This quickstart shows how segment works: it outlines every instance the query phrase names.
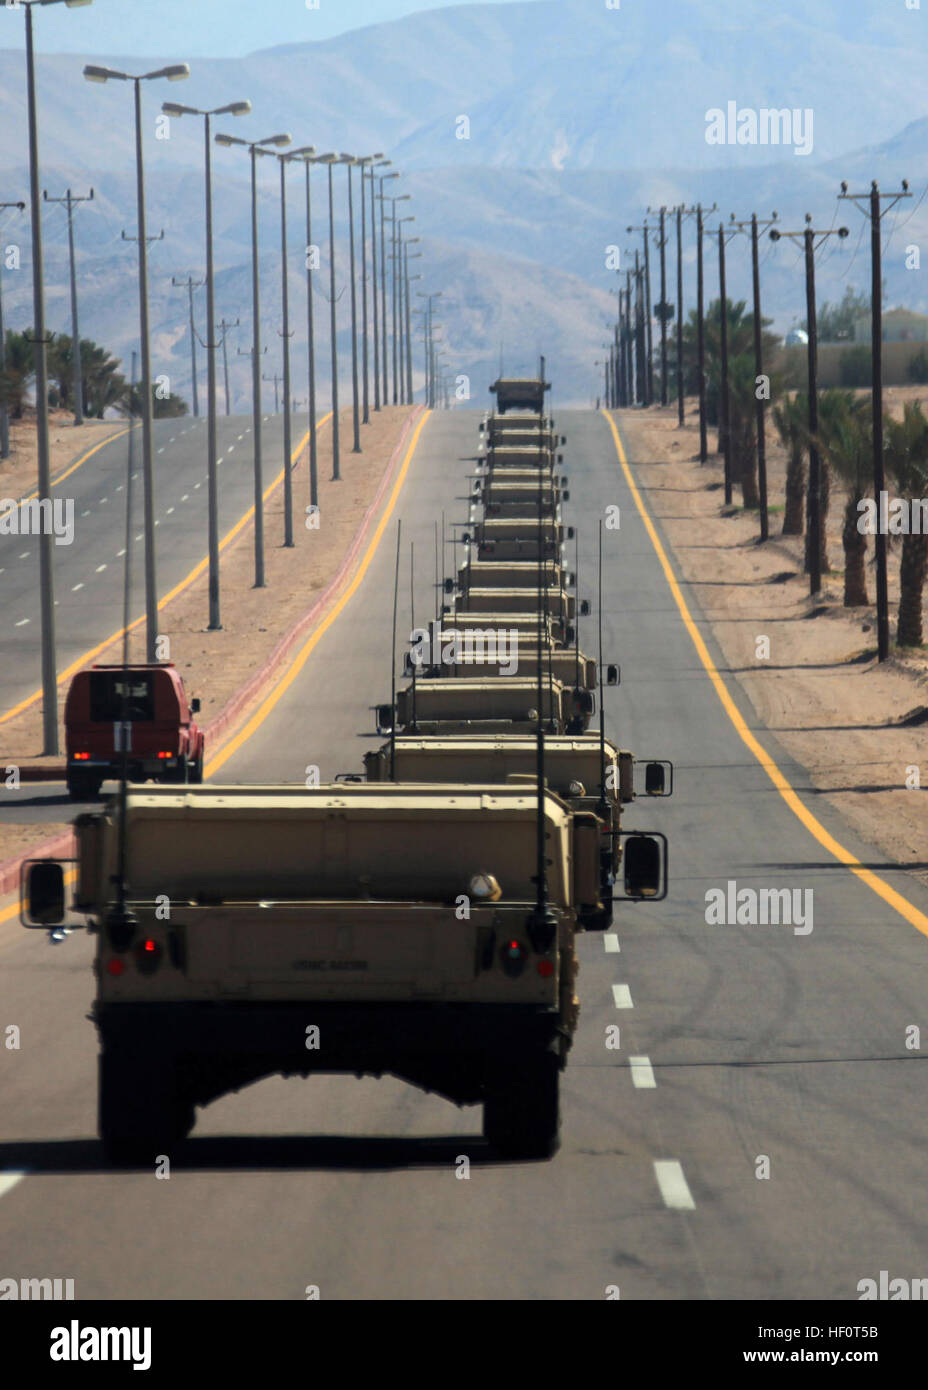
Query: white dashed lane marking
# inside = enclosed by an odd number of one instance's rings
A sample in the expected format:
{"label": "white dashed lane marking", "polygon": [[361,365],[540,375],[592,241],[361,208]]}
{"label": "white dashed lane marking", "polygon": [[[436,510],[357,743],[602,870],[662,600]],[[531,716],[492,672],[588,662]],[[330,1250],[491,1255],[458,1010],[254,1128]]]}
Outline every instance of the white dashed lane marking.
{"label": "white dashed lane marking", "polygon": [[656,1082],[652,1066],[647,1056],[631,1056],[629,1060],[632,1076],[633,1085],[639,1089],[649,1089],[656,1088]]}
{"label": "white dashed lane marking", "polygon": [[26,1175],[25,1171],[9,1171],[4,1173],[0,1173],[0,1197],[12,1190]]}
{"label": "white dashed lane marking", "polygon": [[633,1008],[633,1004],[629,986],[624,984],[613,984],[612,989],[615,1007],[618,1009]]}
{"label": "white dashed lane marking", "polygon": [[16,627],[23,626],[28,624],[30,620],[26,618],[19,621],[15,624]]}
{"label": "white dashed lane marking", "polygon": [[108,566],[104,563],[97,567],[95,572],[98,574],[103,572]]}
{"label": "white dashed lane marking", "polygon": [[77,592],[84,587],[83,582],[81,582],[71,587],[73,592]]}
{"label": "white dashed lane marking", "polygon": [[655,1160],[654,1165],[655,1174],[665,1204],[668,1208],[682,1210],[691,1210],[696,1207],[680,1163],[674,1160]]}
{"label": "white dashed lane marking", "polygon": [[620,953],[620,944],[617,934],[613,933],[604,934],[603,940],[604,944],[604,949],[606,953]]}

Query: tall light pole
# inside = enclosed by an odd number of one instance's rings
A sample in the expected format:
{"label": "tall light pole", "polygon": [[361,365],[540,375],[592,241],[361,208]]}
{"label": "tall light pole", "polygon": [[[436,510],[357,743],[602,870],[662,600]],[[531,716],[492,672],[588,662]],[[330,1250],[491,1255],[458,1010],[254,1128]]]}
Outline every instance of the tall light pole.
{"label": "tall light pole", "polygon": [[336,315],[334,216],[333,177],[332,170],[335,163],[341,162],[340,156],[332,151],[324,155],[312,157],[312,162],[326,164],[328,173],[328,196],[330,239],[330,311],[332,427],[333,461],[332,481],[340,480],[340,462],[339,439]]}
{"label": "tall light pole", "polygon": [[184,80],[189,76],[189,65],[182,63],[167,66],[138,76],[95,65],[86,65],[82,71],[88,81],[104,83],[110,80],[131,81],[134,87],[139,263],[139,294],[141,377],[139,385],[141,395],[145,554],[146,623],[146,661],[151,664],[157,660],[158,615],[154,526],[153,411],[150,348],[146,219],[141,118],[141,82],[163,78],[171,81]]}
{"label": "tall light pole", "polygon": [[[8,410],[5,397],[0,395],[0,459],[8,459],[10,452],[9,427]],[[0,379],[3,375],[5,370],[5,333],[2,308],[2,258],[0,258]],[[0,211],[11,208],[15,208],[21,212],[25,210],[25,201],[0,202]]]}
{"label": "tall light pole", "polygon": [[290,146],[291,136],[285,132],[254,142],[220,133],[215,136],[215,142],[222,147],[242,146],[249,151],[251,170],[252,291],[253,333],[252,360],[252,387],[254,466],[254,519],[255,588],[265,587],[262,458],[262,429],[261,370],[259,259],[257,203],[257,160],[259,155],[273,157],[275,148]]}
{"label": "tall light pole", "polygon": [[[396,236],[393,263],[394,287],[394,308],[397,324],[399,395],[399,403],[406,404],[405,375],[405,361],[404,282],[404,260],[402,224],[416,221],[414,216],[395,219],[394,226]],[[411,195],[403,195],[408,199]]]}
{"label": "tall light pole", "polygon": [[[361,178],[360,194],[361,206],[362,326],[363,400],[363,423],[369,424],[369,375],[367,265],[367,206],[365,184],[367,168],[382,158],[382,151],[372,155],[357,158],[355,162],[360,168]],[[376,314],[376,294],[374,295],[374,305]],[[373,214],[372,216],[372,237],[373,235]]]}
{"label": "tall light pole", "polygon": [[397,310],[397,229],[396,202],[410,200],[411,195],[405,194],[386,198],[391,204],[391,289],[392,347],[393,404],[397,404],[399,399],[398,384],[398,333]]}
{"label": "tall light pole", "polygon": [[434,406],[432,383],[432,364],[431,360],[432,350],[433,309],[432,300],[442,296],[443,292],[439,291],[428,294],[418,292],[419,297],[427,298],[426,340],[427,338],[426,355],[427,368],[426,373],[426,403],[430,408]]}
{"label": "tall light pole", "polygon": [[314,245],[312,241],[311,168],[315,148],[306,146],[305,150],[297,151],[293,157],[303,158],[305,172],[305,199],[306,205],[305,258],[307,281],[308,380],[309,461],[310,483],[310,505],[318,507],[318,471],[316,423],[315,358],[314,335],[313,277]]}
{"label": "tall light pole", "polygon": [[361,453],[360,434],[357,323],[355,255],[352,169],[357,162],[354,156],[343,153],[339,159],[347,166],[348,184],[350,270],[350,291],[352,338],[353,425],[353,443],[352,452]]}
{"label": "tall light pole", "polygon": [[386,271],[385,226],[386,214],[385,205],[388,198],[383,191],[384,181],[400,177],[398,170],[379,177],[380,191],[376,198],[380,203],[381,216],[380,221],[381,271],[381,348],[383,383],[383,404],[387,405],[389,400],[388,381],[387,321],[386,302]]}
{"label": "tall light pole", "polygon": [[380,362],[382,327],[378,322],[378,264],[377,249],[378,241],[376,219],[375,169],[391,165],[393,161],[386,159],[376,161],[369,169],[370,191],[370,206],[372,261],[372,297],[374,353],[374,410],[379,411],[381,407],[380,370]]}
{"label": "tall light pole", "polygon": [[[284,501],[284,548],[293,548],[292,451],[292,430],[291,415],[292,407],[291,384],[287,221],[286,194],[286,172],[288,161],[314,152],[314,147],[307,146],[277,157],[280,169],[281,223],[282,303],[283,325],[282,333],[283,351],[284,428],[283,433]],[[275,413],[277,413],[277,382],[275,376]]]}
{"label": "tall light pole", "polygon": [[[251,113],[251,102],[243,99],[211,110],[204,110],[177,103],[163,103],[161,111],[171,117],[201,116],[204,120],[207,325],[206,349],[207,355],[207,425],[208,543],[209,569],[208,578],[209,630],[221,630],[219,526],[218,517],[217,375],[215,328],[211,117],[218,115],[242,116]],[[226,414],[229,415],[229,387],[225,335],[228,326],[223,318],[221,325],[224,368]]]}
{"label": "tall light pole", "polygon": [[[421,280],[421,274],[417,274],[410,277],[408,263],[409,258],[408,246],[414,242],[418,242],[420,238],[414,238],[405,244],[404,253],[406,350],[407,404],[413,404],[412,363],[410,314],[411,309],[410,300],[410,280]],[[413,253],[412,259],[421,258],[422,253]]]}
{"label": "tall light pole", "polygon": [[[25,0],[27,80],[31,225],[32,234],[34,353],[36,389],[38,492],[40,505],[47,500],[50,508],[50,475],[47,365],[41,217],[33,28],[32,9],[34,3],[55,3],[57,0]],[[54,602],[53,536],[50,528],[42,527],[39,538],[40,596],[42,631],[43,750],[45,754],[58,754],[57,711],[57,686]],[[65,0],[70,8],[91,0]]]}

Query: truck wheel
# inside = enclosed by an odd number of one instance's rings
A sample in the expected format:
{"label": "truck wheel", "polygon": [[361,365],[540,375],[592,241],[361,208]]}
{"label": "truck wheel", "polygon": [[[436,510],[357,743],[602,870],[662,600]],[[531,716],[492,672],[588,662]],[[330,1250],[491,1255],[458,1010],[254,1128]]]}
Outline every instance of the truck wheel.
{"label": "truck wheel", "polygon": [[510,1065],[502,1065],[487,1082],[484,1106],[484,1138],[502,1156],[522,1159],[551,1157],[557,1150],[559,1142],[559,1072],[557,1059],[553,1053],[545,1051]]}
{"label": "truck wheel", "polygon": [[80,802],[87,799],[86,792],[86,782],[84,776],[80,774],[75,774],[67,776],[67,789],[69,798],[73,801]]}
{"label": "truck wheel", "polygon": [[180,1092],[172,1059],[158,1056],[147,1057],[122,1041],[124,1050],[104,1046],[99,1059],[98,1131],[108,1159],[113,1163],[152,1164],[158,1155],[168,1153],[190,1132],[194,1118],[193,1106]]}

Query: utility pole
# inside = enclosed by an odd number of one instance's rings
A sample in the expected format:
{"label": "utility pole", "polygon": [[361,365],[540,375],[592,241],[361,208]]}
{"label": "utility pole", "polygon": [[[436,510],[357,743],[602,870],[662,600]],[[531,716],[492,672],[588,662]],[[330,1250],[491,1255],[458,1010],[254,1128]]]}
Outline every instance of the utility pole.
{"label": "utility pole", "polygon": [[279,387],[283,379],[280,374],[276,373],[273,376],[263,375],[262,379],[269,383],[273,382],[275,397],[275,414],[279,412]]}
{"label": "utility pole", "polygon": [[[7,404],[5,396],[0,395],[0,459],[8,459],[10,452],[9,423]],[[4,374],[6,361],[5,348],[5,330],[3,321],[2,302],[2,257],[0,257],[0,377]],[[11,208],[21,211],[25,210],[25,202],[0,202],[0,211]]]}
{"label": "utility pole", "polygon": [[[849,194],[847,182],[842,182],[839,200],[851,200],[869,218],[871,226],[871,323],[872,391],[873,479],[875,500],[879,509],[882,494],[885,490],[882,394],[882,311],[881,218],[901,199],[911,197],[907,180],[902,180],[901,191],[889,194],[881,194],[877,182],[873,180],[869,194]],[[875,537],[875,548],[877,575],[877,611],[878,659],[882,663],[889,657],[889,628],[886,536],[878,525]],[[882,198],[892,199],[885,208],[880,207]],[[869,207],[861,206],[862,199],[868,199]]]}
{"label": "utility pole", "polygon": [[74,426],[83,425],[82,376],[82,367],[79,328],[73,222],[73,208],[75,204],[94,200],[94,190],[91,186],[89,194],[82,197],[74,196],[69,188],[64,197],[50,199],[47,190],[43,190],[43,198],[45,202],[65,204],[67,208],[70,280],[70,301],[72,325],[72,353],[73,387],[75,400],[74,409]]}
{"label": "utility pole", "polygon": [[717,210],[717,204],[713,204],[712,208],[705,209],[698,203],[696,208],[697,224],[697,335],[698,377],[700,433],[700,464],[706,464],[708,457],[707,419],[707,386],[705,366],[704,278],[703,247],[703,217]]}
{"label": "utility pole", "polygon": [[758,393],[757,381],[764,375],[762,343],[763,335],[761,309],[759,266],[759,232],[770,228],[779,218],[774,211],[771,218],[759,221],[756,214],[752,214],[750,222],[732,220],[734,227],[743,232],[750,228],[752,252],[753,303],[755,371],[755,418],[756,450],[760,512],[760,540],[765,543],[769,538],[769,524],[765,437],[765,396]]}
{"label": "utility pole", "polygon": [[649,405],[647,385],[645,320],[643,297],[642,270],[639,263],[639,251],[635,250],[635,324],[637,393],[639,401],[644,405]]}
{"label": "utility pole", "polygon": [[[667,370],[667,333],[668,307],[666,299],[666,247],[665,222],[667,210],[663,205],[659,210],[659,237],[661,286],[659,311],[661,338],[661,405],[665,407],[668,403]],[[653,211],[649,206],[648,211],[649,215],[653,215]]]}
{"label": "utility pole", "polygon": [[239,326],[240,322],[238,318],[234,321],[228,322],[223,318],[217,326],[222,335],[221,341],[223,353],[225,402],[225,415],[230,416],[230,395],[227,344],[227,329]]}
{"label": "utility pole", "polygon": [[724,489],[725,505],[730,506],[732,502],[732,483],[730,429],[730,406],[728,360],[728,336],[725,237],[724,225],[720,223],[718,233],[720,296],[720,363],[721,369],[719,399],[719,450],[724,456]]}
{"label": "utility pole", "polygon": [[811,215],[806,213],[806,228],[800,232],[783,232],[773,226],[768,233],[774,243],[784,237],[804,241],[807,308],[808,342],[809,449],[809,475],[808,479],[806,569],[810,576],[810,593],[813,597],[821,591],[820,516],[821,504],[821,475],[819,450],[816,441],[818,429],[817,368],[817,320],[815,290],[815,250],[832,234],[844,239],[849,235],[847,227],[818,232],[813,229]]}
{"label": "utility pole", "polygon": [[[653,399],[651,304],[650,301],[650,284],[649,225],[646,220],[642,226],[630,226],[626,229],[628,233],[643,232],[644,252],[643,282],[639,288],[639,298],[637,302],[642,311],[642,321],[641,325],[642,341],[641,350],[645,361],[641,364],[642,376],[642,386],[639,393],[645,406],[651,406]],[[638,273],[638,254],[636,250],[636,277]]]}
{"label": "utility pole", "polygon": [[676,345],[677,369],[677,394],[678,428],[683,428],[685,411],[684,398],[683,339],[684,325],[683,296],[683,264],[682,227],[683,219],[696,215],[697,211],[695,207],[687,208],[684,203],[673,209],[676,220],[677,266]]}
{"label": "utility pole", "polygon": [[193,412],[195,418],[199,417],[196,360],[196,334],[193,305],[193,291],[206,283],[193,280],[191,275],[184,281],[172,276],[172,283],[174,287],[187,288],[188,292],[189,312],[189,325],[191,348],[192,382]]}

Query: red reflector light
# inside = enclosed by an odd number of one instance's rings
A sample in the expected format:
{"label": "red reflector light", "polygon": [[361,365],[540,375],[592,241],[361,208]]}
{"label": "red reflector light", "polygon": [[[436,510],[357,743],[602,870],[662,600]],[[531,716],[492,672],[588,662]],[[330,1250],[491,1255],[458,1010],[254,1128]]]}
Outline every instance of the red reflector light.
{"label": "red reflector light", "polygon": [[106,968],[107,972],[113,976],[120,976],[126,969],[125,964],[122,960],[115,958],[108,961]]}
{"label": "red reflector light", "polygon": [[537,967],[539,975],[545,978],[550,978],[554,972],[554,967],[553,963],[547,960],[540,960]]}
{"label": "red reflector light", "polygon": [[73,754],[74,760],[89,760],[91,756],[89,752],[77,752]]}
{"label": "red reflector light", "polygon": [[148,939],[143,944],[142,948],[145,953],[154,953],[158,948],[157,944],[154,940]]}
{"label": "red reflector light", "polygon": [[521,954],[521,948],[520,943],[516,940],[511,940],[507,945],[506,949],[508,954],[511,956],[517,956]]}

